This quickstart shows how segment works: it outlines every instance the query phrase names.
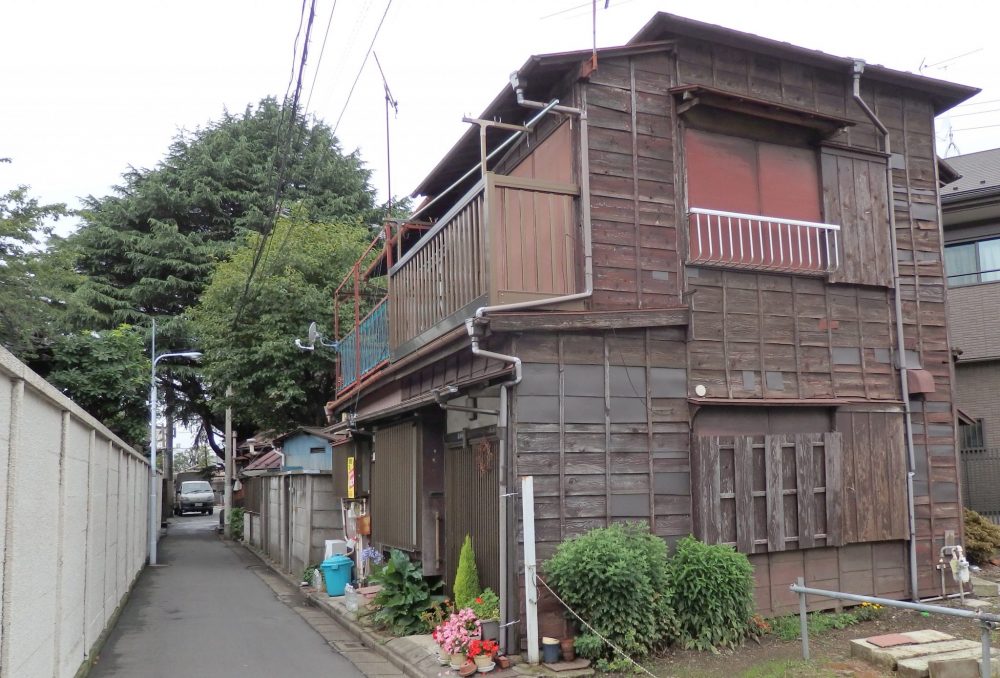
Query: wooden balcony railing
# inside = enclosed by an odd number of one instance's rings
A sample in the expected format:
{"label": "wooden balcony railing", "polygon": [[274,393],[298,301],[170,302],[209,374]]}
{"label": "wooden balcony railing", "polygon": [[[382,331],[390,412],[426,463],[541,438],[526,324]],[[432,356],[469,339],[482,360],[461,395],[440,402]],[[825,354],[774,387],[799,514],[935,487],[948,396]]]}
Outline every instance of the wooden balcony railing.
{"label": "wooden balcony railing", "polygon": [[480,182],[428,232],[390,271],[390,294],[389,337],[394,356],[397,348],[415,339],[486,295],[487,283],[485,271],[484,184]]}
{"label": "wooden balcony railing", "polygon": [[836,225],[691,207],[689,211],[689,264],[774,272],[797,273],[808,275],[825,274],[836,270],[839,265],[838,233],[840,227]]}
{"label": "wooden balcony railing", "polygon": [[[462,324],[478,307],[551,297],[577,292],[579,262],[582,256],[578,243],[579,224],[575,202],[580,189],[575,185],[488,174],[445,214],[388,271],[388,296],[380,300],[369,314],[362,316],[364,304],[383,289],[369,279],[374,253],[393,242],[390,232],[375,241],[335,293],[335,333],[338,338],[338,394],[346,391],[389,362],[403,356]],[[354,318],[342,331],[340,321],[341,295],[354,307]]]}
{"label": "wooden balcony railing", "polygon": [[391,355],[394,360],[461,324],[480,306],[518,302],[578,292],[578,222],[575,201],[580,189],[575,185],[489,174],[452,207],[390,271],[390,333]]}

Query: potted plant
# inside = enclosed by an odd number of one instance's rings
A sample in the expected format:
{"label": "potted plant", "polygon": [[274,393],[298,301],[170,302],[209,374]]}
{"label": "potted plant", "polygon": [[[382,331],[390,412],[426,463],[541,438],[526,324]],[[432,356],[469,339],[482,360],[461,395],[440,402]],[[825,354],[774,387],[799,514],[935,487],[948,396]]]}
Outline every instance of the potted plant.
{"label": "potted plant", "polygon": [[451,657],[450,666],[455,669],[459,669],[465,663],[471,642],[480,637],[479,630],[479,624],[473,611],[468,607],[450,615],[447,621],[442,624],[441,636],[443,649],[448,652]]}
{"label": "potted plant", "polygon": [[470,606],[481,623],[481,638],[491,640],[499,640],[499,622],[500,616],[499,597],[489,588],[485,588],[473,601]]}
{"label": "potted plant", "polygon": [[471,641],[469,649],[469,655],[475,662],[478,672],[483,673],[491,671],[495,666],[494,658],[498,650],[498,645],[496,641],[475,639]]}
{"label": "potted plant", "polygon": [[450,663],[451,659],[451,655],[445,648],[443,642],[443,623],[437,626],[432,632],[432,638],[438,645],[438,660],[441,665],[446,665]]}

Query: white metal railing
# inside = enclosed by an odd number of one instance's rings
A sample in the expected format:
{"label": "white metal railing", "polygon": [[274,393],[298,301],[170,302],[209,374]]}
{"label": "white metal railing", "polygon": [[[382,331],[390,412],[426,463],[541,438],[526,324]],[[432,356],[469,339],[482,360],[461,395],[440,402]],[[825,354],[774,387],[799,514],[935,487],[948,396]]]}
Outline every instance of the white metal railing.
{"label": "white metal railing", "polygon": [[741,269],[812,274],[824,274],[836,270],[839,265],[838,225],[732,212],[693,207],[689,211],[689,250],[688,263]]}

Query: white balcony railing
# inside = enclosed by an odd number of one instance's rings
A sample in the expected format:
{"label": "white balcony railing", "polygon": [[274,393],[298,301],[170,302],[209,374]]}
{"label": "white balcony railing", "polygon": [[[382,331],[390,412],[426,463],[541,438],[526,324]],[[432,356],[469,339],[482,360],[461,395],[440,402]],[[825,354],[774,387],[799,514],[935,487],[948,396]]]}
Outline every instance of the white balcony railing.
{"label": "white balcony railing", "polygon": [[839,265],[838,233],[841,228],[837,225],[691,207],[689,211],[689,264],[753,270],[808,274],[824,274],[836,270]]}

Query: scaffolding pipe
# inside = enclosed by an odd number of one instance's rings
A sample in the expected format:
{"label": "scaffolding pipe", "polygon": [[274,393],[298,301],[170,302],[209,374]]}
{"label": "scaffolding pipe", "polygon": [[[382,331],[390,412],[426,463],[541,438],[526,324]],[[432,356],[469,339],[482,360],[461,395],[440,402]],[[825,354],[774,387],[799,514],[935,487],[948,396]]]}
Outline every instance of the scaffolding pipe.
{"label": "scaffolding pipe", "polygon": [[790,586],[790,590],[798,595],[802,646],[804,659],[809,660],[808,637],[808,623],[806,607],[806,595],[810,595],[862,603],[867,603],[963,618],[980,622],[982,651],[980,661],[981,678],[990,678],[992,657],[991,642],[991,632],[1000,622],[1000,615],[985,613],[980,610],[973,611],[919,603],[894,600],[885,598],[805,587],[803,577],[797,577],[797,583]]}

